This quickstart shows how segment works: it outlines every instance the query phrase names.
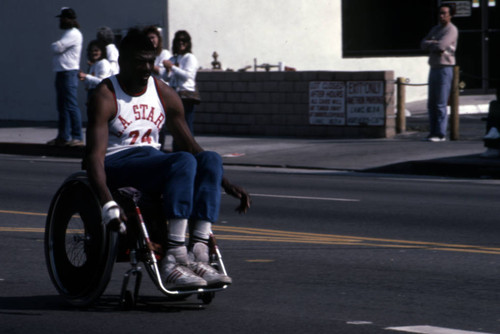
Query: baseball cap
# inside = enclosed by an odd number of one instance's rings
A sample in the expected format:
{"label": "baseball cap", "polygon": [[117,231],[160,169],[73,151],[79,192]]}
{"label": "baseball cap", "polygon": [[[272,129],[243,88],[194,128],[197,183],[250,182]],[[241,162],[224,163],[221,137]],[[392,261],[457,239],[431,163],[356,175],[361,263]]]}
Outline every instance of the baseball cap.
{"label": "baseball cap", "polygon": [[66,7],[62,7],[61,10],[60,14],[55,17],[63,17],[71,19],[76,19],[77,17],[75,12],[72,8]]}

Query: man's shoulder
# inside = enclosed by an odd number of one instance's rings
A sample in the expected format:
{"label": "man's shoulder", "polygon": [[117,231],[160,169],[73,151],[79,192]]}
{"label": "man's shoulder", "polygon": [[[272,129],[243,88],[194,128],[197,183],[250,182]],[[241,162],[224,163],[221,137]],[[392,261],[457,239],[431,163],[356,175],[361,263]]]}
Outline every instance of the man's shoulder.
{"label": "man's shoulder", "polygon": [[80,30],[78,28],[74,27],[72,28],[67,29],[64,31],[68,34],[77,35],[82,36],[82,34]]}
{"label": "man's shoulder", "polygon": [[111,78],[115,76],[113,76],[111,77],[106,78],[99,83],[96,88],[95,93],[99,94],[102,97],[113,97],[115,90]]}
{"label": "man's shoulder", "polygon": [[177,98],[178,100],[178,95],[176,91],[171,87],[161,80],[156,78],[153,78],[157,92],[159,96],[162,101],[163,106],[166,108],[170,107],[175,101]]}
{"label": "man's shoulder", "polygon": [[110,78],[106,78],[96,87],[95,91],[91,94],[88,107],[88,114],[96,116],[100,115],[104,117],[104,119],[110,119],[116,112],[116,102],[113,85],[109,79]]}
{"label": "man's shoulder", "polygon": [[153,80],[158,93],[164,95],[168,95],[175,92],[172,88],[163,81],[159,79],[152,76],[151,75],[151,80]]}
{"label": "man's shoulder", "polygon": [[72,28],[64,30],[63,35],[63,37],[74,39],[81,41],[83,41],[83,36],[81,32],[78,28]]}
{"label": "man's shoulder", "polygon": [[437,27],[438,27],[442,30],[447,31],[454,30],[458,30],[458,28],[451,22],[450,22],[445,25],[438,24]]}

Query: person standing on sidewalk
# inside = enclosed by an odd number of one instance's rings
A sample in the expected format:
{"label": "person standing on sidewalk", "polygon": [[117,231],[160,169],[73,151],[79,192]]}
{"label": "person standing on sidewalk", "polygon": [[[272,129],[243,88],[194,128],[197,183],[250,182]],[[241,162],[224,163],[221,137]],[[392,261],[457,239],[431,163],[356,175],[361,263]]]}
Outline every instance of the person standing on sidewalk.
{"label": "person standing on sidewalk", "polygon": [[90,66],[87,73],[80,71],[78,76],[80,81],[83,81],[87,90],[87,101],[99,83],[104,79],[112,75],[112,69],[111,65],[107,59],[106,45],[98,40],[94,40],[89,43],[87,50],[87,54],[88,60]]}
{"label": "person standing on sidewalk", "polygon": [[48,142],[47,145],[60,146],[84,146],[83,142],[81,113],[79,108],[77,99],[78,77],[83,37],[79,29],[80,28],[75,11],[67,7],[63,7],[60,14],[56,16],[60,18],[60,23],[59,27],[64,31],[62,37],[56,42],[52,43],[53,59],[53,68],[56,73],[56,77],[55,81],[58,113],[58,134],[56,138]]}
{"label": "person standing on sidewalk", "polygon": [[98,41],[101,41],[106,47],[106,57],[111,66],[111,75],[115,75],[119,73],[119,63],[118,65],[119,51],[114,43],[115,39],[115,36],[111,28],[103,26],[98,29],[96,36]]}
{"label": "person standing on sidewalk", "polygon": [[[196,77],[199,65],[198,61],[192,52],[192,43],[190,34],[184,30],[180,30],[175,33],[172,46],[173,56],[168,60],[164,60],[163,63],[168,72],[169,84],[172,88],[176,90],[182,101],[184,109],[184,113],[186,122],[192,135],[194,135],[194,121],[195,105],[200,103],[200,98],[196,83]],[[177,151],[178,147],[174,139],[173,144],[173,149]],[[164,140],[163,134],[161,139]]]}
{"label": "person standing on sidewalk", "polygon": [[166,77],[167,72],[163,63],[164,60],[169,60],[172,56],[169,50],[163,49],[163,41],[161,33],[159,29],[155,26],[149,26],[144,29],[144,31],[150,39],[156,51],[156,56],[153,70],[152,75],[157,78],[166,82],[168,81],[167,75]]}
{"label": "person standing on sidewalk", "polygon": [[439,24],[433,27],[421,43],[421,48],[425,50],[429,51],[429,61],[430,69],[428,83],[428,101],[427,105],[428,109],[430,128],[430,133],[426,140],[433,142],[445,141],[448,121],[447,108],[453,77],[453,67],[456,63],[455,54],[457,46],[458,34],[458,28],[450,21],[455,13],[455,9],[451,5],[445,4],[439,7]]}

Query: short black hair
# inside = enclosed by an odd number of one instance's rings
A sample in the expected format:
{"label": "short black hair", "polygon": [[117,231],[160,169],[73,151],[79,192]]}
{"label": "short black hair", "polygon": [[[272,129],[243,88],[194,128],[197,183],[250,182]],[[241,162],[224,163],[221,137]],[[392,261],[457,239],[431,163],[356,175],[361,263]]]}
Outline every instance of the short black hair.
{"label": "short black hair", "polygon": [[120,58],[128,59],[132,56],[137,52],[145,51],[147,52],[151,51],[151,52],[155,53],[155,49],[151,41],[145,33],[141,29],[132,28],[128,32],[124,39],[120,42],[119,51]]}
{"label": "short black hair", "polygon": [[441,4],[439,8],[445,7],[449,8],[449,12],[450,16],[455,16],[456,12],[456,8],[455,4],[445,3],[447,4]]}
{"label": "short black hair", "polygon": [[90,59],[91,50],[94,46],[98,47],[101,51],[101,56],[99,59],[99,60],[107,58],[107,55],[106,46],[102,41],[98,40],[93,40],[88,44],[87,49],[87,58]]}

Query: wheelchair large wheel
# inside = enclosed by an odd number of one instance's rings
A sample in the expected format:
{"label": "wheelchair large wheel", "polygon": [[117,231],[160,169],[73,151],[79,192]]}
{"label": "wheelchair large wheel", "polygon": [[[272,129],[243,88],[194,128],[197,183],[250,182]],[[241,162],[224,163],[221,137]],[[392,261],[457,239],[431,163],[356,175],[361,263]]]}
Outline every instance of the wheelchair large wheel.
{"label": "wheelchair large wheel", "polygon": [[69,177],[58,190],[52,201],[46,222],[45,235],[45,253],[48,270],[52,281],[60,294],[70,303],[76,306],[88,306],[98,299],[104,291],[110,279],[115,260],[118,240],[118,233],[108,230],[101,222],[101,208],[97,198],[90,186],[85,173],[81,172]]}

